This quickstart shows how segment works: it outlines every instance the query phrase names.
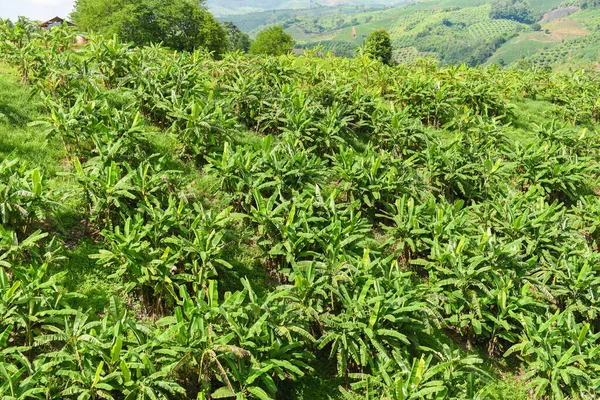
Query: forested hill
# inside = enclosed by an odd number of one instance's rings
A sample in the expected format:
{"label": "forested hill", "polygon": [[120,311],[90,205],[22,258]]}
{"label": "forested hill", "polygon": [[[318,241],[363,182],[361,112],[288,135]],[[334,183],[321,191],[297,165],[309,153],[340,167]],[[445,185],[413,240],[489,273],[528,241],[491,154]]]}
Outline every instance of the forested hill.
{"label": "forested hill", "polygon": [[568,0],[532,0],[528,1],[484,0],[428,0],[388,7],[375,5],[326,7],[298,10],[281,10],[219,17],[223,20],[230,20],[252,36],[268,25],[281,24],[296,40],[299,48],[310,48],[320,45],[341,56],[353,56],[368,34],[376,29],[385,28],[390,32],[395,49],[395,59],[399,62],[411,62],[423,57],[434,58],[444,64],[466,63],[470,65],[485,63],[497,63],[505,65],[521,62],[539,66],[568,67],[574,65],[589,65],[597,61],[600,48],[598,14],[593,1]]}

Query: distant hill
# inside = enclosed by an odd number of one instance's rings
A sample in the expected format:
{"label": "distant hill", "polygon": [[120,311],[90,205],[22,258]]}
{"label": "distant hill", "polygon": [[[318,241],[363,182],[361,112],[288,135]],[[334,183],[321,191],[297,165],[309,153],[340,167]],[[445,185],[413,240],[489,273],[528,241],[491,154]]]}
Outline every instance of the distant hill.
{"label": "distant hill", "polygon": [[[497,63],[503,65],[523,62],[538,66],[554,66],[597,63],[600,49],[600,10],[579,10],[579,0],[529,0],[530,5],[539,23],[530,25],[506,19],[494,19],[490,18],[491,0],[440,0],[402,1],[376,0],[370,1],[348,0],[343,3],[363,3],[332,6],[315,6],[302,9],[303,0],[293,1],[260,1],[261,7],[290,5],[298,8],[282,9],[221,16],[222,21],[231,21],[252,36],[269,25],[280,24],[295,37],[299,48],[310,48],[320,45],[340,56],[353,56],[370,32],[383,27],[390,32],[395,50],[395,59],[399,62],[408,62],[425,57],[437,59],[443,64],[465,63],[469,65]],[[258,0],[224,0],[220,4],[235,3],[239,5],[258,4]],[[322,0],[318,3],[339,3],[343,0]]]}
{"label": "distant hill", "polygon": [[520,35],[500,47],[494,55],[488,60],[488,64],[495,63],[507,64],[520,63],[530,64],[537,67],[550,67],[564,69],[573,67],[590,66],[598,69],[600,58],[600,9],[580,10],[542,24],[542,29],[538,32]]}
{"label": "distant hill", "polygon": [[295,10],[319,7],[352,6],[392,6],[405,3],[408,0],[208,0],[207,5],[216,17],[223,17],[231,15],[237,15],[275,10]]}
{"label": "distant hill", "polygon": [[345,5],[330,7],[324,6],[302,9],[288,9],[257,12],[235,15],[230,15],[218,17],[220,21],[231,21],[243,31],[249,33],[252,37],[260,30],[267,26],[271,25],[280,24],[294,35],[296,40],[300,42],[305,42],[305,39],[309,41],[323,33],[333,32],[345,25],[352,23],[352,19],[356,15],[387,9],[385,6],[362,6]]}

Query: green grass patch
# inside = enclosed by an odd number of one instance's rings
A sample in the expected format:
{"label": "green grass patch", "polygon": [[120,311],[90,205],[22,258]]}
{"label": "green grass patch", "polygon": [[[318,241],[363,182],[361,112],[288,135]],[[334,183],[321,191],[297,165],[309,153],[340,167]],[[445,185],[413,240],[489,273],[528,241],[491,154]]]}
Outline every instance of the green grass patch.
{"label": "green grass patch", "polygon": [[90,255],[96,254],[103,247],[90,239],[83,239],[78,242],[74,239],[75,232],[71,232],[71,242],[66,245],[75,247],[67,250],[65,255],[66,260],[59,270],[52,271],[54,272],[67,271],[62,283],[69,292],[76,292],[84,296],[83,298],[75,299],[74,306],[84,311],[98,315],[102,314],[108,306],[111,298],[116,298],[120,303],[125,304],[127,300],[124,290],[124,286],[121,280],[114,278],[108,278],[114,271],[96,265],[96,261],[90,258]]}
{"label": "green grass patch", "polygon": [[43,117],[43,108],[36,95],[32,95],[31,89],[26,86],[17,78],[15,70],[0,63],[0,158],[6,157],[11,153],[26,161],[32,166],[41,166],[47,174],[54,175],[63,169],[63,151],[58,139],[47,139],[41,127],[29,125]]}
{"label": "green grass patch", "polygon": [[504,128],[509,139],[526,144],[532,143],[537,139],[535,133],[535,125],[541,125],[554,117],[550,116],[555,106],[552,103],[542,100],[520,99],[514,103],[515,107],[515,120],[511,125]]}

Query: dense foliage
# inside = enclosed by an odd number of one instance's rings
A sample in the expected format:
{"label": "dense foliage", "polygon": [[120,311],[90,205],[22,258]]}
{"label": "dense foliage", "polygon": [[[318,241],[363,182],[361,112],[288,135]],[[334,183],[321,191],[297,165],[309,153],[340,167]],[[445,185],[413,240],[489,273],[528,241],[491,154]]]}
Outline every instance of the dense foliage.
{"label": "dense foliage", "polygon": [[230,22],[224,22],[223,26],[228,36],[229,50],[233,52],[240,51],[246,54],[250,49],[251,41],[248,35],[240,30],[237,26]]}
{"label": "dense foliage", "polygon": [[81,30],[100,33],[110,37],[117,33],[123,40],[132,42],[138,45],[144,45],[152,43],[161,43],[171,49],[191,51],[197,49],[204,48],[219,55],[225,52],[228,48],[227,36],[225,30],[203,6],[203,1],[198,0],[77,0],[72,15],[73,20]]}
{"label": "dense foliage", "polygon": [[[93,36],[87,47],[72,51],[73,32],[57,29],[43,33],[5,23],[0,28],[0,54],[41,97],[48,116],[41,123],[49,140],[58,140],[64,146],[66,190],[50,185],[43,166],[27,166],[13,155],[0,163],[0,395],[4,398],[152,399],[183,398],[273,398],[293,381],[305,379],[325,363],[332,368],[342,398],[404,399],[499,398],[527,396],[518,386],[506,392],[503,377],[514,368],[522,371],[520,380],[534,398],[594,398],[600,390],[600,285],[598,169],[600,146],[598,135],[600,78],[597,74],[434,66],[427,62],[394,68],[364,57],[352,60],[313,56],[248,58],[235,53],[217,62],[201,51],[174,53],[159,46],[135,47]],[[64,264],[70,248],[82,245],[70,235],[81,231],[96,246],[91,259],[121,285],[123,298],[110,297],[99,312],[89,310],[81,293],[69,291],[64,284]],[[75,230],[62,230],[58,221],[66,198],[81,205]],[[548,121],[533,125],[538,113],[523,114],[523,106],[544,104]],[[177,155],[165,150],[153,140],[176,142]],[[524,141],[509,135],[526,131]]]}

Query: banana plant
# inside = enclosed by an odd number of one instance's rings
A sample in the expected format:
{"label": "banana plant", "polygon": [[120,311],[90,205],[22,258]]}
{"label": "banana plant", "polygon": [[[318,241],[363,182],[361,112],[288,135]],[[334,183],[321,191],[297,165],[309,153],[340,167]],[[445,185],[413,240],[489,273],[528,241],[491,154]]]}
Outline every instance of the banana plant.
{"label": "banana plant", "polygon": [[350,372],[361,371],[365,368],[373,369],[377,363],[392,359],[394,350],[401,348],[407,349],[418,345],[419,340],[413,333],[427,331],[421,318],[426,312],[427,303],[423,296],[422,287],[410,288],[410,274],[402,274],[396,273],[389,277],[383,276],[378,279],[380,264],[385,264],[385,260],[371,260],[367,250],[362,261],[354,268],[348,268],[330,284],[332,288],[331,297],[333,301],[329,307],[333,310],[321,317],[325,333],[319,341],[319,349],[330,348],[331,357],[337,360],[338,376],[346,376]]}
{"label": "banana plant", "polygon": [[206,98],[198,98],[186,104],[179,99],[175,98],[171,106],[174,111],[170,115],[174,120],[171,130],[179,137],[186,153],[195,159],[199,160],[203,160],[206,155],[210,153],[222,143],[230,138],[232,132],[236,126],[236,119],[226,112],[227,105],[220,102],[214,98],[214,93],[211,92]]}
{"label": "banana plant", "polygon": [[518,145],[510,156],[516,165],[516,171],[522,184],[526,188],[537,184],[545,190],[550,200],[557,200],[568,203],[576,202],[581,197],[589,193],[596,185],[593,175],[596,163],[591,158],[574,154],[563,145],[549,144],[543,146],[529,145],[525,147]]}
{"label": "banana plant", "polygon": [[105,86],[109,88],[117,86],[123,78],[125,78],[130,69],[131,63],[130,46],[120,41],[116,33],[111,40],[104,40],[98,37],[94,37],[90,42],[90,60],[96,64],[99,71],[103,76]]}
{"label": "banana plant", "polygon": [[389,236],[387,245],[390,246],[392,251],[404,264],[408,264],[411,259],[418,258],[428,247],[424,239],[428,236],[427,223],[431,221],[431,215],[435,210],[435,200],[431,199],[421,204],[416,204],[415,199],[404,194],[401,198],[397,199],[394,204],[388,204],[386,212],[377,215],[388,220],[391,224],[383,226]]}
{"label": "banana plant", "polygon": [[131,182],[133,176],[131,172],[125,174],[122,166],[113,161],[108,166],[82,165],[77,157],[73,159],[75,171],[74,175],[84,189],[85,194],[89,204],[89,216],[92,221],[109,226],[116,217],[116,211],[119,210],[123,211],[128,209],[130,205],[137,198],[133,193],[135,188]]}
{"label": "banana plant", "polygon": [[[375,374],[355,374],[351,375],[358,381],[351,384],[351,390],[341,387],[339,388],[343,397],[348,400],[363,399],[372,399],[401,400],[429,398],[434,399],[445,399],[451,397],[469,396],[471,398],[479,398],[486,390],[480,388],[486,380],[475,378],[476,374],[482,374],[481,369],[475,366],[483,361],[473,356],[465,357],[455,350],[452,358],[437,360],[433,354],[423,354],[418,358],[413,358],[411,363],[404,362],[399,372],[394,369],[392,374],[382,368]],[[453,376],[448,376],[444,371],[454,370]]]}
{"label": "banana plant", "polygon": [[25,235],[30,232],[32,227],[40,226],[53,210],[57,208],[57,203],[51,199],[52,194],[47,189],[47,183],[43,173],[39,168],[28,170],[26,163],[22,163],[14,155],[10,155],[0,163],[0,224],[7,228],[15,229],[21,235]]}
{"label": "banana plant", "polygon": [[385,153],[376,153],[369,149],[365,154],[361,154],[350,148],[346,149],[340,148],[333,161],[333,168],[340,180],[337,186],[341,192],[345,193],[346,202],[360,201],[364,204],[364,208],[373,215],[375,211],[383,209],[385,204],[391,201],[394,197],[406,192],[414,185],[415,177],[413,173],[409,172],[414,166],[414,158],[400,161]]}
{"label": "banana plant", "polygon": [[577,323],[572,313],[568,310],[563,311],[557,310],[554,314],[543,316],[529,316],[521,315],[520,321],[524,329],[520,342],[516,344],[507,350],[505,357],[515,354],[522,360],[527,361],[528,370],[525,375],[536,398],[544,397],[549,395],[557,399],[577,397],[597,396],[597,386],[592,383],[593,379],[590,373],[598,368],[597,355],[600,350],[595,344],[598,338],[598,333],[594,333],[589,324]]}
{"label": "banana plant", "polygon": [[236,215],[231,215],[232,207],[227,208],[215,215],[211,211],[205,211],[201,205],[195,203],[194,207],[197,217],[186,226],[181,227],[181,234],[165,239],[164,243],[172,247],[167,248],[167,252],[172,248],[175,258],[181,260],[173,268],[182,268],[173,279],[177,281],[187,282],[191,283],[192,292],[199,292],[206,284],[209,279],[218,275],[218,270],[223,268],[232,269],[233,267],[225,257],[224,251],[228,245],[224,239],[227,232],[224,228],[233,221]]}

